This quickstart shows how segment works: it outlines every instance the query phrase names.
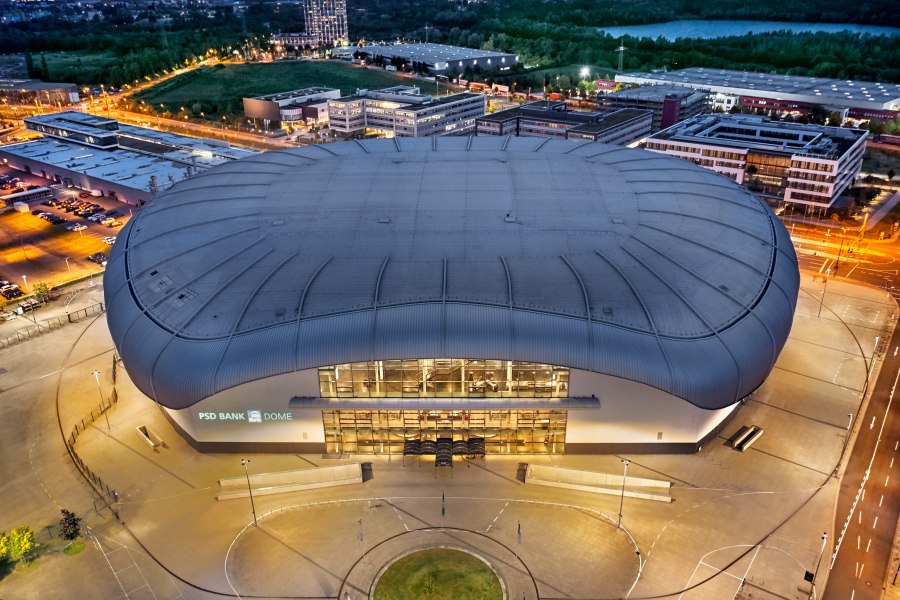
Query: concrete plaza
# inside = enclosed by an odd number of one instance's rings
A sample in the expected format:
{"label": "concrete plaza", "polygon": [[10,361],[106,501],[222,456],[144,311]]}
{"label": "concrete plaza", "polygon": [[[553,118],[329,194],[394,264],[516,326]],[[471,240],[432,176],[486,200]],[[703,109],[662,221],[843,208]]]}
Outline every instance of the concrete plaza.
{"label": "concrete plaza", "polygon": [[[457,461],[452,471],[396,456],[251,455],[251,474],[356,462],[372,463],[372,477],[363,484],[255,497],[256,527],[248,499],[216,501],[217,479],[244,475],[240,455],[198,454],[178,436],[156,406],[133,387],[119,364],[115,385],[118,402],[105,416],[95,419],[76,440],[77,455],[119,495],[113,506],[119,519],[94,495],[69,458],[63,438],[111,393],[114,352],[103,316],[84,320],[0,351],[1,529],[28,523],[48,545],[61,506],[83,514],[94,537],[87,551],[75,557],[52,553],[0,580],[0,598],[70,598],[77,595],[95,598],[366,598],[381,567],[414,548],[443,545],[467,549],[487,559],[504,580],[510,598],[788,598],[806,599],[811,591],[803,573],[815,570],[823,531],[830,532],[817,588],[824,584],[835,537],[832,532],[839,479],[833,476],[847,439],[848,413],[859,414],[870,356],[896,322],[897,304],[882,291],[833,279],[825,287],[821,277],[805,273],[791,336],[769,380],[741,407],[721,435],[695,455],[488,455],[485,461]],[[616,527],[620,497],[525,484],[517,477],[523,462],[621,474],[623,457],[631,461],[627,475],[672,481],[672,504],[624,498],[621,529]],[[727,441],[742,425],[762,426],[766,433],[745,453],[734,451]],[[165,447],[153,449],[135,430],[145,424],[165,439]],[[881,587],[885,574],[872,573],[872,586]],[[100,370],[100,388],[91,373]]]}

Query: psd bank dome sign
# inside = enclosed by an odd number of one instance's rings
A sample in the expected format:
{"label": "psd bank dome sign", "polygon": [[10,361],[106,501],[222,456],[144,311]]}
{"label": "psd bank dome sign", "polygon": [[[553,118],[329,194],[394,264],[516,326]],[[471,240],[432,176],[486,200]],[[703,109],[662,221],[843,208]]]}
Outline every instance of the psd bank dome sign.
{"label": "psd bank dome sign", "polygon": [[293,421],[293,414],[290,412],[266,412],[256,409],[250,409],[245,412],[198,412],[198,418],[202,421],[235,421],[251,423],[260,423],[274,421]]}

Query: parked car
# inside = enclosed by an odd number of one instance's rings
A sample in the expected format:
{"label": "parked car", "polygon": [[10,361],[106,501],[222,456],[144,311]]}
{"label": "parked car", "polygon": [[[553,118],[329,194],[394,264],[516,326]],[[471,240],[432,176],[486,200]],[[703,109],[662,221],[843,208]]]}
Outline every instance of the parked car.
{"label": "parked car", "polygon": [[86,192],[83,192],[79,194],[80,199],[81,198],[86,198],[90,197],[90,194]]}
{"label": "parked car", "polygon": [[118,221],[119,220],[111,219],[113,220],[108,220],[103,222],[102,224],[106,226],[106,227],[113,228],[122,226],[122,222]]}
{"label": "parked car", "polygon": [[79,223],[71,225],[67,228],[73,231],[81,231],[87,229],[87,226],[83,224]]}
{"label": "parked car", "polygon": [[103,239],[103,240],[106,244],[110,245],[114,244],[116,240],[116,236],[108,236]]}
{"label": "parked car", "polygon": [[88,261],[89,260],[98,264],[105,264],[108,259],[108,254],[101,252],[96,252],[88,257]]}

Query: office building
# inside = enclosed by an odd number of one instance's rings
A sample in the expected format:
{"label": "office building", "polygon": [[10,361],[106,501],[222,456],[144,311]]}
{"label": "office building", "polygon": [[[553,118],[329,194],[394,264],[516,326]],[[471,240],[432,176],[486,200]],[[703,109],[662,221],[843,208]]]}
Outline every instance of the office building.
{"label": "office building", "polygon": [[852,184],[860,171],[868,133],[864,130],[772,121],[762,116],[714,114],[696,117],[646,138],[644,148],[682,158],[725,175],[771,201],[805,205],[809,211],[828,209]]}
{"label": "office building", "polygon": [[115,119],[84,113],[70,111],[25,118],[26,129],[43,134],[42,139],[0,146],[0,164],[42,177],[64,187],[101,191],[106,195],[128,204],[139,206],[151,201],[156,194],[180,181],[222,163],[258,154],[255,150],[233,146],[217,140],[195,138],[120,123]]}
{"label": "office building", "polygon": [[61,83],[45,82],[33,79],[0,79],[0,100],[11,105],[33,105],[37,108],[52,107],[66,107],[80,102],[79,89],[77,85],[69,83]]}
{"label": "office building", "polygon": [[243,98],[243,107],[245,116],[258,121],[261,127],[279,127],[299,122],[313,121],[317,124],[323,124],[327,122],[327,105],[329,100],[341,98],[340,90],[332,88],[314,87],[267,95],[250,98]]}
{"label": "office building", "polygon": [[120,233],[107,265],[104,288],[111,337],[134,385],[155,402],[194,448],[215,452],[402,453],[406,442],[418,439],[424,446],[447,440],[493,453],[693,452],[717,435],[728,418],[770,373],[788,336],[798,295],[799,272],[788,232],[757,196],[709,171],[656,153],[604,144],[515,137],[444,137],[427,140],[397,138],[291,148],[224,165],[178,184],[135,216]]}
{"label": "office building", "polygon": [[476,131],[478,136],[495,135],[509,135],[527,137],[541,137],[593,141],[622,145],[627,145],[650,134],[652,113],[646,110],[626,109],[598,112],[569,110],[564,101],[536,101],[512,108],[485,115],[476,119]]}
{"label": "office building", "polygon": [[438,97],[422,94],[417,86],[396,86],[376,91],[360,90],[357,95],[328,101],[329,124],[330,130],[340,137],[347,137],[371,134],[393,137],[419,137],[475,134],[475,119],[485,114],[486,108],[485,95],[465,92]]}
{"label": "office building", "polygon": [[303,7],[305,23],[305,31],[300,33],[280,33],[272,36],[271,41],[274,45],[276,54],[281,54],[288,48],[302,50],[307,47],[313,48],[342,46],[349,43],[346,0],[303,0]]}
{"label": "office building", "polygon": [[461,75],[468,69],[487,71],[506,71],[517,64],[517,56],[513,54],[429,43],[394,43],[390,44],[375,44],[362,46],[355,51],[364,56],[367,63],[395,67],[404,70],[414,70],[449,76]]}
{"label": "office building", "polygon": [[644,85],[664,84],[681,86],[732,97],[732,104],[751,109],[756,108],[781,112],[808,113],[814,105],[822,105],[829,111],[834,110],[844,112],[846,117],[857,119],[893,119],[900,116],[900,84],[809,77],[717,69],[707,69],[700,67],[667,72],[641,73],[627,73],[616,76],[616,81]]}
{"label": "office building", "polygon": [[600,105],[607,108],[629,108],[647,110],[652,111],[652,132],[656,132],[669,127],[679,122],[697,115],[710,112],[711,108],[708,95],[704,92],[694,91],[683,87],[664,85],[646,85],[604,95],[598,95],[597,100]]}

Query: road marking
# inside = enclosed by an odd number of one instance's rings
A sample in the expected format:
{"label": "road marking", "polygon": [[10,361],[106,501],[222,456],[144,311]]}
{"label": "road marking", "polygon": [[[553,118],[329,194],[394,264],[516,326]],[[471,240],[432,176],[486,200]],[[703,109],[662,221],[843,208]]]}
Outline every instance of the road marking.
{"label": "road marking", "polygon": [[864,487],[861,491],[860,500],[864,501],[865,499],[866,490]]}
{"label": "road marking", "polygon": [[879,507],[883,506],[882,505],[884,496],[882,495],[879,502]]}
{"label": "road marking", "polygon": [[878,517],[877,515],[874,520],[872,528],[874,529],[877,525]]}
{"label": "road marking", "polygon": [[866,551],[866,553],[868,553],[870,549],[871,543],[871,537],[868,541]]}
{"label": "road marking", "polygon": [[870,424],[870,430],[873,428],[877,417],[873,416],[872,421]]}
{"label": "road marking", "polygon": [[858,579],[860,572],[860,567],[859,569],[860,564],[857,560],[856,564],[855,573],[855,577],[857,577]]}
{"label": "road marking", "polygon": [[887,475],[885,481],[884,486],[887,487],[889,479],[889,475],[888,477]]}
{"label": "road marking", "polygon": [[862,536],[858,535],[857,544],[857,549],[860,550],[861,548],[861,537]]}
{"label": "road marking", "polygon": [[855,589],[854,588],[851,592],[851,595],[850,600],[853,600],[855,595]]}
{"label": "road marking", "polygon": [[900,444],[900,440],[896,441],[895,442],[894,450],[897,451],[898,449],[898,444]]}
{"label": "road marking", "polygon": [[858,514],[858,521],[861,526],[862,516],[862,510],[860,510]]}
{"label": "road marking", "polygon": [[896,357],[898,353],[898,350],[900,350],[900,346],[896,347],[895,346],[895,351],[893,355]]}
{"label": "road marking", "polygon": [[890,462],[889,468],[892,468],[893,467],[894,459],[893,457]]}

